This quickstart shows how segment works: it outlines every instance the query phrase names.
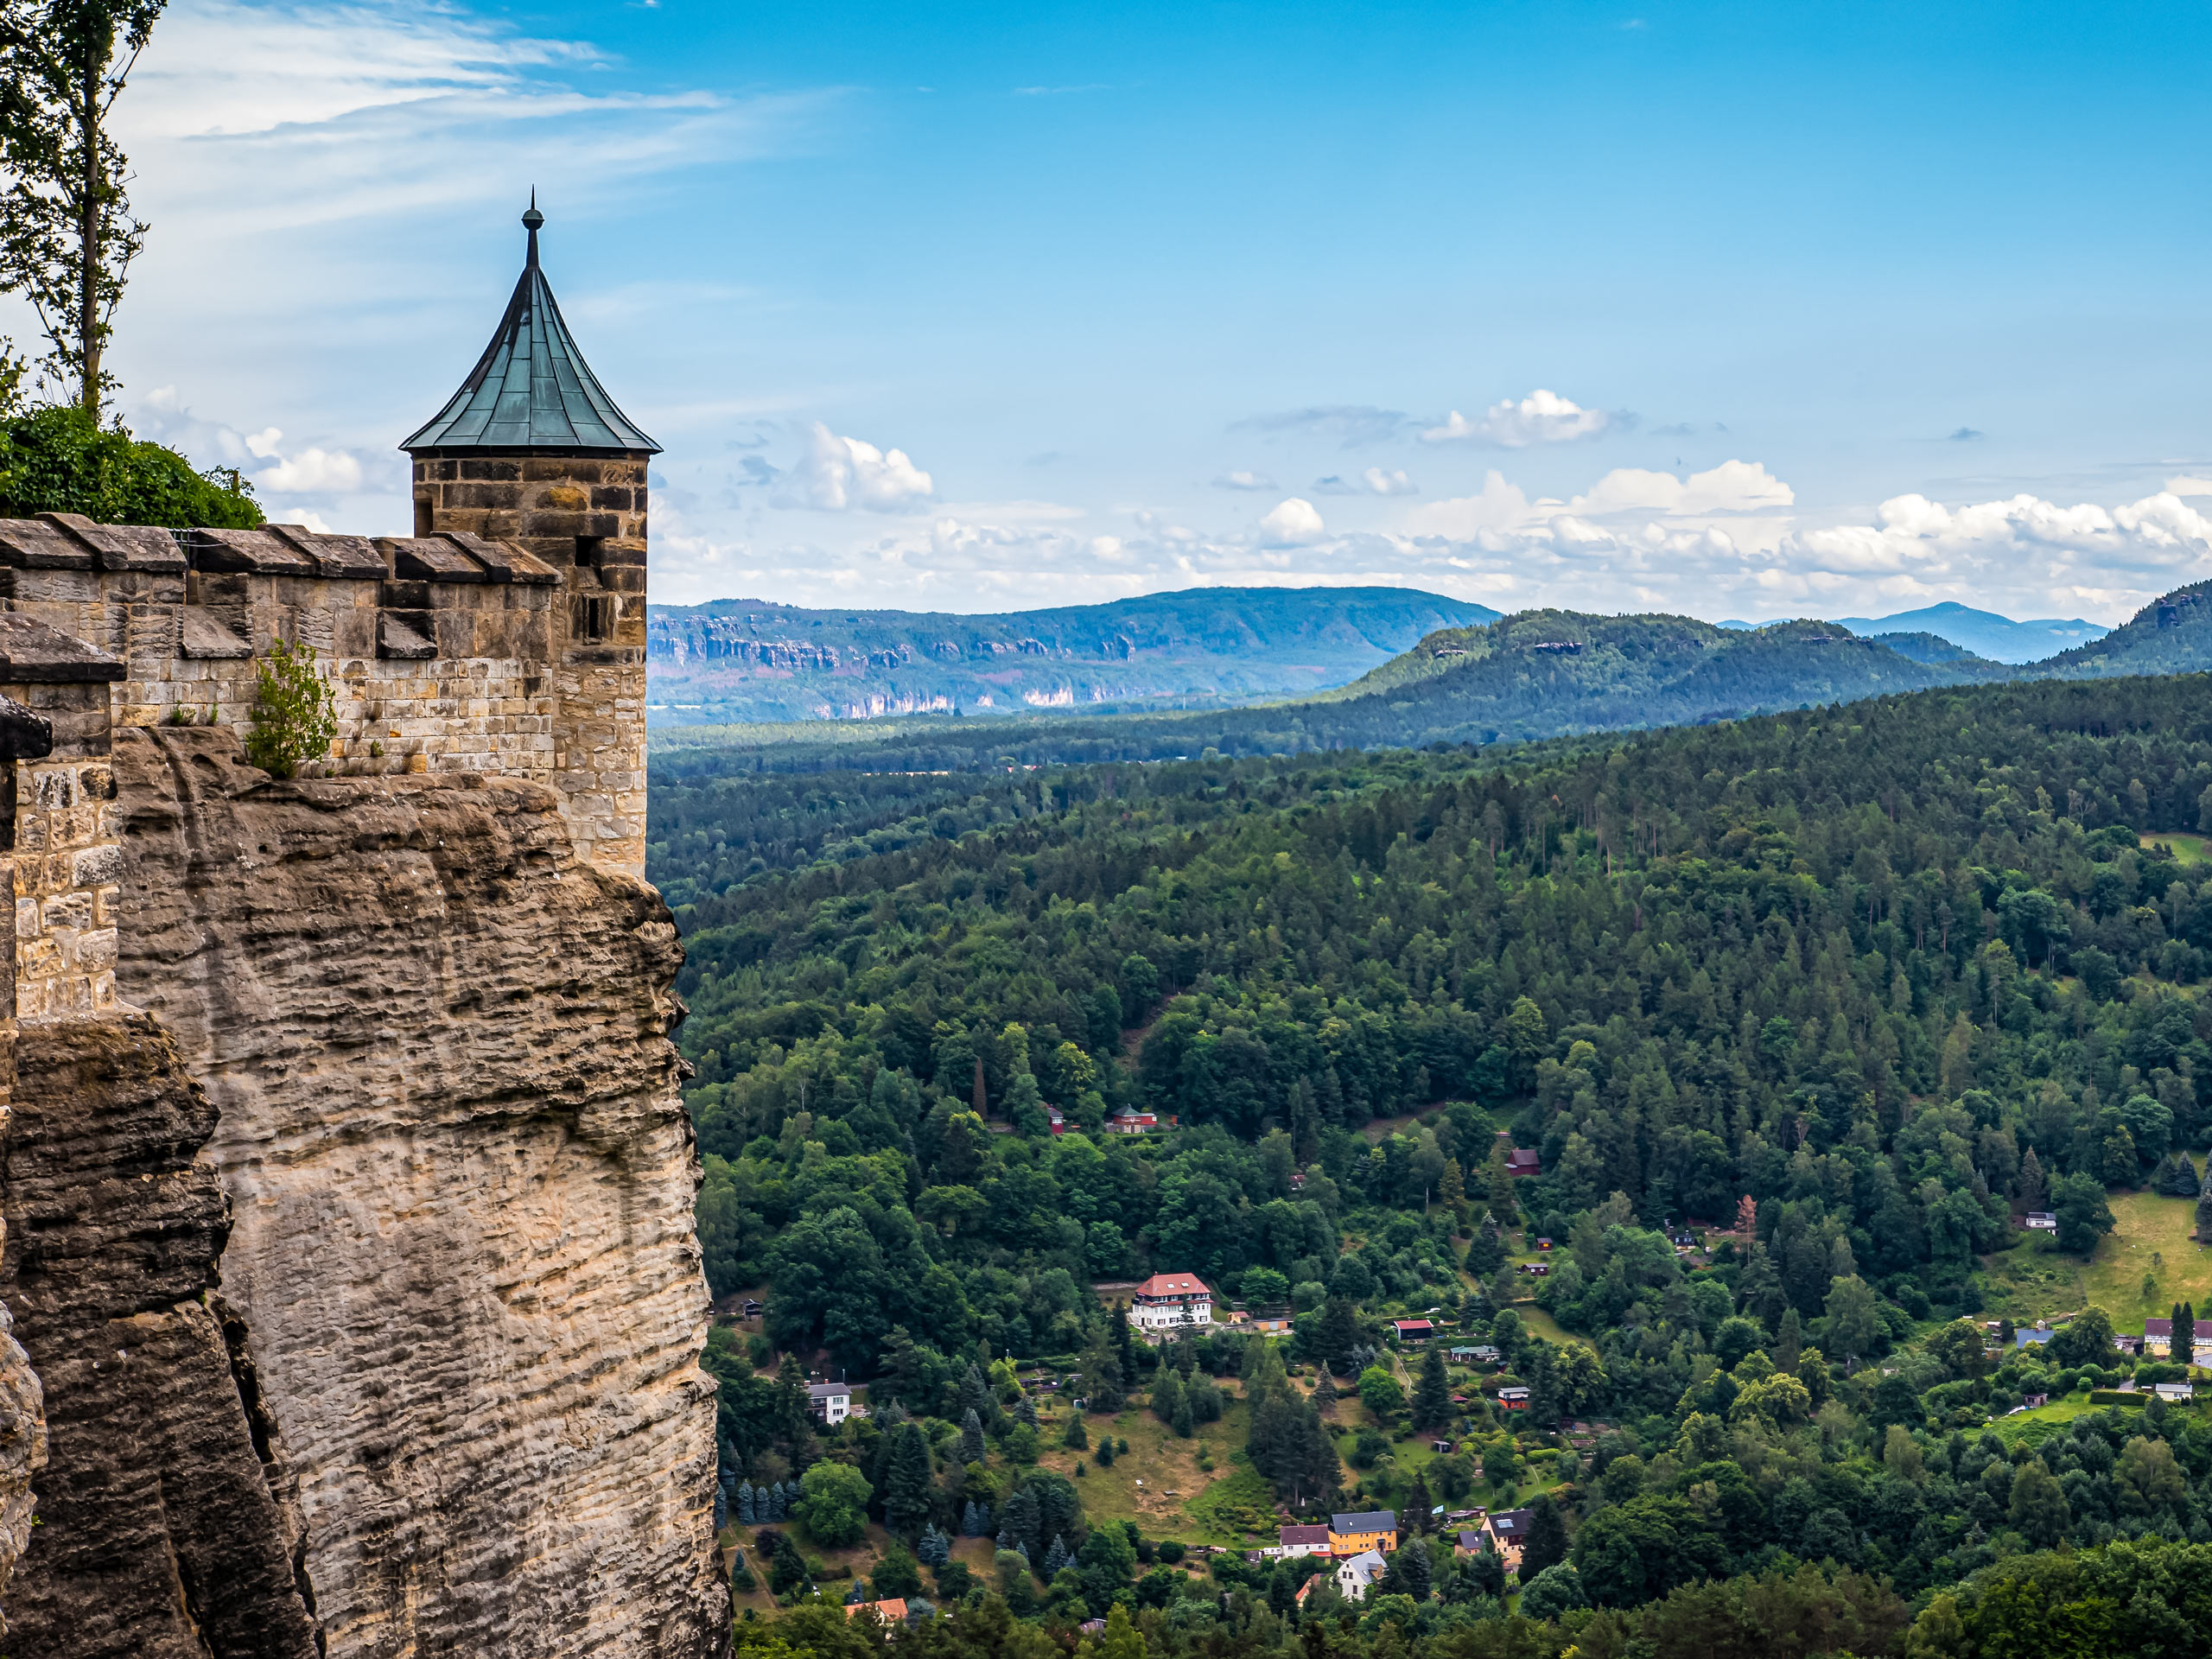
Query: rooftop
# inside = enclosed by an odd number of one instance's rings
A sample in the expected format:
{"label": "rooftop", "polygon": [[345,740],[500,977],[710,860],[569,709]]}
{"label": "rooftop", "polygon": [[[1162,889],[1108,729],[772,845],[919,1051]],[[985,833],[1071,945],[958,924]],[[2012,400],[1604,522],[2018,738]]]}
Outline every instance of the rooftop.
{"label": "rooftop", "polygon": [[416,457],[496,453],[571,455],[658,454],[660,447],[622,413],[586,364],[563,318],[539,264],[537,232],[543,221],[532,194],[531,206],[522,218],[529,236],[525,266],[493,336],[473,371],[438,415],[398,446]]}
{"label": "rooftop", "polygon": [[1395,1530],[1396,1518],[1394,1510],[1339,1513],[1332,1515],[1329,1528],[1338,1534],[1360,1534]]}
{"label": "rooftop", "polygon": [[850,1396],[851,1386],[844,1382],[826,1383],[810,1383],[807,1388],[810,1397],[816,1400]]}
{"label": "rooftop", "polygon": [[1139,1298],[1184,1295],[1211,1296],[1210,1289],[1192,1274],[1155,1274],[1137,1287],[1134,1294]]}

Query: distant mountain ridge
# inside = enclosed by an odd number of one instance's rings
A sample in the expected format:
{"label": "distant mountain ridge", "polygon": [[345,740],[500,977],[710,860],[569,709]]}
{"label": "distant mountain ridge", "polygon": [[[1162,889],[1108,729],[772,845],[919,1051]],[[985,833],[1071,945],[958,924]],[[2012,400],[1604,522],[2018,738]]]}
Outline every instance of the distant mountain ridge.
{"label": "distant mountain ridge", "polygon": [[[2021,621],[1949,601],[1921,608],[1880,618],[1855,617],[1834,620],[1863,637],[1878,637],[1893,633],[1928,633],[1989,660],[2015,664],[2038,661],[2068,649],[2094,642],[2109,631],[2085,620],[2038,619]],[[1774,625],[1730,620],[1719,625],[1726,629],[1745,631]]]}
{"label": "distant mountain ridge", "polygon": [[842,719],[904,714],[1201,707],[1306,695],[1352,680],[1440,629],[1497,620],[1495,609],[1408,588],[1217,588],[1160,593],[1096,605],[982,614],[804,607],[745,599],[649,607],[647,654],[652,700],[658,723]]}
{"label": "distant mountain ridge", "polygon": [[1353,682],[1295,700],[1211,710],[1097,717],[886,721],[826,742],[807,735],[823,727],[707,733],[681,767],[712,769],[712,752],[741,747],[770,770],[963,770],[1005,764],[1174,759],[1215,750],[1227,755],[1529,742],[1598,732],[1714,721],[1935,688],[2030,679],[2202,674],[2212,670],[2212,581],[2166,594],[2103,638],[2032,664],[2005,664],[1979,657],[1930,633],[1892,633],[1868,639],[1834,622],[1798,620],[1747,631],[1674,615],[1603,616],[1548,609],[1520,613],[1488,624],[1441,628]]}

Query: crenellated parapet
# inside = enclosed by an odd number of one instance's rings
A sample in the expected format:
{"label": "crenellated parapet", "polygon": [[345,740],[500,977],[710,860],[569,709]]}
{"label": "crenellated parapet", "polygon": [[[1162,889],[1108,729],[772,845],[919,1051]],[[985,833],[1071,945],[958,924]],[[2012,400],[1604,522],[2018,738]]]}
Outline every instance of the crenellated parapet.
{"label": "crenellated parapet", "polygon": [[78,1016],[111,1007],[113,938],[100,870],[117,839],[104,808],[111,729],[168,724],[251,727],[263,663],[276,643],[310,647],[334,695],[339,734],[314,776],[461,772],[532,780],[555,791],[578,852],[609,867],[642,874],[643,702],[601,684],[608,642],[574,637],[570,576],[521,545],[458,531],[409,538],[319,534],[295,525],[181,531],[100,524],[71,514],[46,514],[0,523],[0,694],[40,727],[49,750],[20,754],[13,797],[17,843],[17,1003],[27,1018]]}

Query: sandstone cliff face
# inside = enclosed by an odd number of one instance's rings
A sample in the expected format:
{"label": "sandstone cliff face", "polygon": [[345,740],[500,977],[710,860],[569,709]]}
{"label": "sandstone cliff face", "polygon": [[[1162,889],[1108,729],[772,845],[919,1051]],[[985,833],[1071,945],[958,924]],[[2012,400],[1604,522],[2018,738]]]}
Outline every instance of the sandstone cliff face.
{"label": "sandstone cliff face", "polygon": [[276,1500],[219,1305],[208,1293],[229,1222],[214,1171],[195,1159],[215,1121],[206,1096],[191,1084],[168,1035],[149,1018],[27,1027],[16,1046],[16,1084],[0,1192],[9,1222],[0,1288],[45,1390],[50,1462],[38,1481],[39,1524],[9,1586],[10,1651],[43,1659],[201,1659],[207,1654],[313,1659],[315,1627],[297,1567],[298,1520]]}
{"label": "sandstone cliff face", "polygon": [[277,784],[243,764],[226,730],[119,730],[113,753],[124,826],[118,991],[168,1026],[219,1116],[201,1158],[219,1175],[233,1220],[219,1273],[265,1418],[275,1497],[304,1527],[303,1571],[331,1655],[702,1656],[728,1647],[728,1599],[711,1554],[712,1385],[697,1367],[708,1314],[692,1222],[694,1151],[677,1089],[674,926],[652,889],[577,861],[548,790],[453,775]]}
{"label": "sandstone cliff face", "polygon": [[47,1463],[48,1448],[41,1385],[16,1337],[4,1306],[0,1306],[0,1631],[3,1631],[8,1586],[16,1564],[29,1543],[36,1501],[32,1484]]}

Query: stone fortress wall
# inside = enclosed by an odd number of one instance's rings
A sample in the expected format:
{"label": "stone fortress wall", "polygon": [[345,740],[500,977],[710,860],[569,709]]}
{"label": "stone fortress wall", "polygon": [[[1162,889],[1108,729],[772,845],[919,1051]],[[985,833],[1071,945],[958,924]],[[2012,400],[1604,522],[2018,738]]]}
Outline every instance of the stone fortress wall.
{"label": "stone fortress wall", "polygon": [[[536,781],[553,790],[579,855],[642,878],[645,822],[645,490],[642,461],[417,461],[418,473],[506,472],[505,479],[430,479],[418,492],[417,519],[441,526],[412,538],[318,534],[294,525],[181,531],[99,524],[68,513],[0,522],[0,691],[52,725],[52,753],[20,760],[12,801],[16,857],[16,1008],[23,1020],[85,1018],[114,1013],[114,786],[108,764],[113,728],[181,723],[249,726],[263,659],[276,641],[312,647],[335,693],[339,736],[315,776],[468,772]],[[620,470],[622,509],[594,509],[574,473]],[[511,502],[504,510],[477,505],[487,494]],[[551,505],[524,512],[520,501],[548,497]]]}

